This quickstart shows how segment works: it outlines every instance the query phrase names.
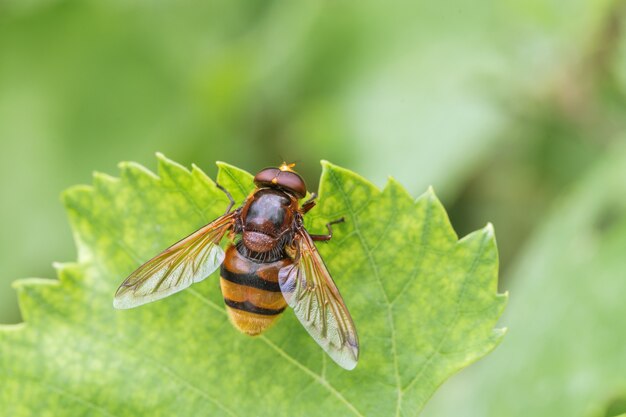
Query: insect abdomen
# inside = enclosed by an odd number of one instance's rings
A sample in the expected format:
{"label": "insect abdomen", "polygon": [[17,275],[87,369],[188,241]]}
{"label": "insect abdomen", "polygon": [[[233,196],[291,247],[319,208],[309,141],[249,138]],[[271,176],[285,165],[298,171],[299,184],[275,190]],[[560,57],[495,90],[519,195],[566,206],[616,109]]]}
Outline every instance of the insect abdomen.
{"label": "insect abdomen", "polygon": [[220,285],[229,316],[233,324],[241,331],[249,335],[256,335],[260,334],[276,321],[287,305],[279,287],[278,278],[278,273],[280,269],[292,263],[290,257],[267,263],[256,262],[241,255],[235,246],[231,245],[227,250],[224,262],[221,267],[221,274]]}

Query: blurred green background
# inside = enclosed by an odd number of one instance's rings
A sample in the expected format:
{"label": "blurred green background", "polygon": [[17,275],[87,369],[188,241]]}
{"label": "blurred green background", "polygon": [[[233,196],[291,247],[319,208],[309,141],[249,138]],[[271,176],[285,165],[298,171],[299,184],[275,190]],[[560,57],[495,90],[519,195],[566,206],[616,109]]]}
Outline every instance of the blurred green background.
{"label": "blurred green background", "polygon": [[223,160],[251,171],[286,160],[298,162],[298,169],[315,187],[322,158],[354,170],[382,186],[391,174],[417,196],[432,184],[449,211],[452,222],[460,236],[493,221],[501,248],[501,289],[511,291],[511,305],[503,322],[511,332],[497,352],[447,383],[423,413],[429,416],[615,416],[626,412],[626,181],[626,67],[625,0],[373,1],[341,2],[238,1],[2,0],[0,8],[0,322],[20,321],[11,281],[24,277],[53,277],[52,261],[75,259],[71,234],[58,196],[63,189],[77,183],[88,183],[93,170],[115,174],[118,161],[133,160],[154,168],[156,150],[186,165],[195,163],[213,175],[215,160]]}

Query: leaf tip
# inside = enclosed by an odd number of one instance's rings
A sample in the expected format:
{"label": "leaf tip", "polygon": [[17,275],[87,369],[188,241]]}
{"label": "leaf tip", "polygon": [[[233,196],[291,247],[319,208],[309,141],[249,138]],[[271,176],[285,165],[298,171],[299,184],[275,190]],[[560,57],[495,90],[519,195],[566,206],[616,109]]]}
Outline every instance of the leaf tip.
{"label": "leaf tip", "polygon": [[319,161],[322,169],[322,173],[321,176],[324,177],[324,175],[328,172],[334,171],[337,167],[333,164],[327,160],[323,159]]}
{"label": "leaf tip", "polygon": [[218,177],[225,172],[229,173],[229,175],[241,175],[248,178],[252,181],[253,175],[246,171],[234,165],[221,161],[216,161],[216,165],[218,168]]}
{"label": "leaf tip", "polygon": [[97,171],[93,171],[92,176],[94,184],[98,184],[111,183],[118,181],[118,178],[116,178],[108,174],[101,172]]}
{"label": "leaf tip", "polygon": [[61,200],[64,206],[69,208],[72,203],[77,197],[79,195],[85,193],[90,193],[93,191],[92,186],[86,185],[76,185],[66,189],[60,194]]}
{"label": "leaf tip", "polygon": [[483,229],[483,231],[487,237],[492,238],[495,236],[495,232],[493,224],[490,222],[489,221]]}
{"label": "leaf tip", "polygon": [[119,162],[118,162],[117,166],[120,170],[124,170],[128,168],[130,166],[130,162],[126,161],[121,161]]}
{"label": "leaf tip", "polygon": [[189,170],[183,165],[173,160],[168,158],[162,153],[158,152],[157,154],[158,170],[159,175],[162,176],[166,175],[171,176],[174,172],[183,173],[189,173]]}
{"label": "leaf tip", "polygon": [[121,177],[142,177],[146,176],[153,180],[159,180],[159,176],[147,168],[140,164],[136,162],[123,161],[118,163],[118,167],[121,173]]}
{"label": "leaf tip", "polygon": [[409,192],[398,180],[393,177],[394,176],[389,175],[387,178],[387,182],[384,188],[384,190],[386,190],[390,189],[397,193],[401,194],[403,198],[408,198],[412,200],[413,198]]}
{"label": "leaf tip", "polygon": [[499,338],[503,338],[508,332],[508,327],[503,327],[501,328],[497,328],[493,329],[493,331],[496,337]]}
{"label": "leaf tip", "polygon": [[192,163],[191,166],[191,170],[192,176],[200,177],[201,181],[214,185],[215,183],[213,179],[207,175],[207,173],[200,167],[194,163]]}
{"label": "leaf tip", "polygon": [[443,210],[443,206],[440,201],[435,192],[433,186],[432,188],[432,185],[427,188],[427,190],[414,200],[417,202],[421,201],[425,201],[431,204],[433,203],[440,206]]}
{"label": "leaf tip", "polygon": [[346,173],[351,175],[358,176],[357,174],[345,168],[339,166],[327,160],[323,159],[319,161],[322,168],[322,174],[327,171],[337,171]]}
{"label": "leaf tip", "polygon": [[216,163],[215,163],[218,168],[218,170],[237,170],[238,168],[233,165],[223,161],[216,161]]}
{"label": "leaf tip", "polygon": [[155,155],[156,156],[159,170],[160,171],[167,168],[172,167],[186,169],[183,165],[178,163],[164,155],[164,154],[160,152],[156,152]]}
{"label": "leaf tip", "polygon": [[490,350],[494,349],[501,344],[505,337],[508,332],[508,327],[503,327],[501,328],[496,328],[492,329],[491,334],[492,345]]}
{"label": "leaf tip", "polygon": [[323,194],[324,184],[329,178],[333,178],[335,183],[342,183],[351,182],[355,185],[361,186],[368,190],[368,193],[374,192],[375,193],[380,193],[380,189],[368,180],[351,170],[334,164],[326,160],[321,160],[322,171],[321,175],[320,184],[319,195]]}
{"label": "leaf tip", "polygon": [[435,201],[439,201],[439,199],[437,196],[433,186],[431,185],[429,185],[424,195],[425,196],[430,200]]}

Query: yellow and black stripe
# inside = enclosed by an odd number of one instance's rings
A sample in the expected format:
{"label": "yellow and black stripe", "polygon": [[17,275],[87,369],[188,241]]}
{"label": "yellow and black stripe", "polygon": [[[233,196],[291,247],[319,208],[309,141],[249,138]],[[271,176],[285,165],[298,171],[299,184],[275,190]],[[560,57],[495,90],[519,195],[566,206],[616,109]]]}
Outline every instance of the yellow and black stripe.
{"label": "yellow and black stripe", "polygon": [[225,303],[229,316],[235,327],[244,333],[251,335],[257,335],[261,333],[274,323],[287,306],[286,301],[282,295],[278,281],[278,273],[281,268],[291,264],[292,260],[288,257],[269,263],[259,263],[247,258],[240,254],[235,246],[231,245],[227,250],[224,262],[221,268],[221,275],[220,284]]}
{"label": "yellow and black stripe", "polygon": [[257,274],[257,272],[253,273],[239,273],[233,272],[225,268],[223,268],[221,272],[221,277],[226,280],[235,284],[251,287],[270,292],[281,292],[278,282],[276,282],[260,278]]}

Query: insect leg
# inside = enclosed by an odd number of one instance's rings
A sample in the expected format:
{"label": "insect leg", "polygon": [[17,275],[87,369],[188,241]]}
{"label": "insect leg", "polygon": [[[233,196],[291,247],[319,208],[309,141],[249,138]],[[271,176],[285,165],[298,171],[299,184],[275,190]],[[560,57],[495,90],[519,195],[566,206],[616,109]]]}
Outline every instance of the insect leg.
{"label": "insect leg", "polygon": [[326,225],[327,228],[329,233],[325,235],[310,235],[311,239],[314,241],[327,241],[331,239],[333,234],[332,230],[331,225],[344,222],[345,218],[343,217],[339,219],[328,223]]}
{"label": "insect leg", "polygon": [[227,190],[222,186],[219,183],[215,182],[216,187],[223,191],[226,195],[230,201],[228,208],[226,210],[225,214],[228,214],[234,205],[235,203],[235,201],[231,194],[230,194],[228,190]]}
{"label": "insect leg", "polygon": [[303,203],[301,207],[302,213],[305,214],[313,208],[316,204],[315,199],[317,198],[317,194],[316,193],[312,193],[310,199]]}

